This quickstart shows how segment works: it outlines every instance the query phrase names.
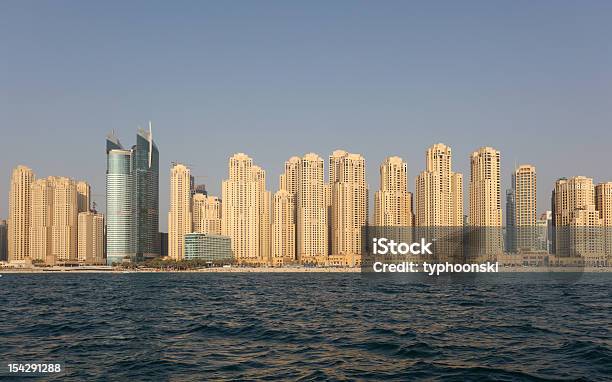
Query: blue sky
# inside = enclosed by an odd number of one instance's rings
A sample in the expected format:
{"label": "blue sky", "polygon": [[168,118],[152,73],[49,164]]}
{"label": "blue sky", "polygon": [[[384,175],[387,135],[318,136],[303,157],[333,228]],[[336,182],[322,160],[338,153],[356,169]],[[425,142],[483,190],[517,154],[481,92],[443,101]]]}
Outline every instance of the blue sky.
{"label": "blue sky", "polygon": [[455,171],[464,172],[466,201],[470,151],[487,144],[502,151],[504,189],[509,186],[510,173],[515,163],[533,163],[538,169],[538,211],[547,209],[554,180],[560,176],[587,175],[599,182],[612,180],[610,148],[612,127],[612,2],[599,1],[474,1],[458,2],[358,1],[128,2],[2,1],[0,11],[0,217],[7,217],[9,172],[19,163],[32,167],[38,176],[63,175],[90,181],[98,204],[104,206],[105,134],[114,128],[125,145],[133,144],[137,126],[152,120],[161,158],[161,230],[166,230],[170,161],[191,163],[195,175],[216,195],[227,172],[227,159],[233,152],[246,152],[268,172],[268,188],[274,191],[285,159],[313,151],[325,158],[337,147],[365,155],[371,194],[378,188],[378,165],[388,155],[399,155],[408,162],[411,191],[415,175],[424,168],[424,149],[439,141],[453,147]]}

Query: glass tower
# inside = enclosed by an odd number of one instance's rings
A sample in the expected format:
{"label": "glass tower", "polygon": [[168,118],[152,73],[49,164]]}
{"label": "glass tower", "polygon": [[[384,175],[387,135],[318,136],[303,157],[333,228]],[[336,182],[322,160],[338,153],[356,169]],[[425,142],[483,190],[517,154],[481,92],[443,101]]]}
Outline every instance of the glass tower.
{"label": "glass tower", "polygon": [[107,239],[106,244],[107,264],[111,265],[115,262],[120,262],[126,257],[133,258],[135,254],[135,246],[134,233],[135,235],[133,192],[134,181],[132,174],[132,150],[123,149],[118,139],[111,134],[107,139],[106,205],[107,223]]}
{"label": "glass tower", "polygon": [[159,256],[160,252],[159,233],[159,155],[157,147],[153,140],[150,124],[149,131],[139,128],[137,135],[137,141],[133,149],[135,159],[133,163],[133,173],[135,178],[136,216],[136,252],[139,257],[149,258]]}
{"label": "glass tower", "polygon": [[159,232],[159,153],[152,136],[151,126],[149,123],[149,131],[138,129],[136,145],[128,150],[124,149],[118,139],[112,134],[107,137],[106,145],[107,159],[107,264],[122,261],[126,256],[133,260],[158,256],[160,252]]}

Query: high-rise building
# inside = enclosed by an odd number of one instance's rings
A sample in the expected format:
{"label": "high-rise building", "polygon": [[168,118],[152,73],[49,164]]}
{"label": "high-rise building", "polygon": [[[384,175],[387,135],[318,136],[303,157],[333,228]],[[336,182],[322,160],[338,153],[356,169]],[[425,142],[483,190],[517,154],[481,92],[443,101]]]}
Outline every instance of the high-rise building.
{"label": "high-rise building", "polygon": [[30,259],[29,237],[30,231],[31,186],[34,176],[32,170],[24,166],[18,166],[13,170],[11,178],[9,200],[8,241],[8,261],[25,261]]}
{"label": "high-rise building", "polygon": [[538,251],[544,251],[550,253],[551,251],[551,231],[552,211],[547,211],[542,213],[539,218],[536,222],[536,244],[535,249]]}
{"label": "high-rise building", "polygon": [[452,151],[450,147],[438,142],[427,149],[425,155],[426,168],[416,177],[415,192],[415,233],[416,237],[428,237],[430,241],[435,241],[433,251],[438,261],[454,261],[463,255],[463,241],[462,234],[464,222],[463,197],[463,175],[452,171]]}
{"label": "high-rise building", "polygon": [[52,251],[52,236],[53,218],[54,210],[53,205],[54,199],[55,177],[50,177],[36,180],[31,184],[30,231],[29,235],[30,249],[30,254],[32,261],[43,262],[53,264]]}
{"label": "high-rise building", "polygon": [[8,225],[6,220],[0,220],[0,261],[8,261]]}
{"label": "high-rise building", "polygon": [[506,252],[512,253],[516,253],[516,225],[515,213],[516,205],[514,185],[514,176],[513,174],[512,188],[506,190],[506,225],[505,248]]}
{"label": "high-rise building", "polygon": [[170,208],[168,220],[169,250],[169,258],[176,260],[180,260],[184,259],[184,238],[186,234],[192,232],[191,191],[191,170],[182,164],[176,164],[171,168],[170,185]]}
{"label": "high-rise building", "polygon": [[344,256],[354,265],[362,251],[362,244],[363,230],[368,221],[368,190],[365,179],[365,160],[360,154],[354,154],[341,150],[335,150],[329,158],[330,168],[330,175],[329,182],[331,189],[332,204],[331,224],[332,256]]}
{"label": "high-rise building", "polygon": [[254,174],[257,187],[256,192],[259,197],[259,202],[257,203],[259,220],[260,234],[259,240],[260,256],[263,262],[264,263],[269,264],[271,260],[271,235],[270,231],[271,225],[271,193],[266,190],[266,182],[265,171],[258,166],[253,166]]}
{"label": "high-rise building", "polygon": [[200,233],[206,233],[216,235],[221,235],[221,199],[215,196],[210,196],[200,193],[195,193],[192,198],[192,208],[193,228],[193,232]]}
{"label": "high-rise building", "polygon": [[301,158],[294,156],[288,159],[285,163],[285,169],[284,173],[280,175],[280,185],[279,189],[288,191],[291,194],[296,195],[298,191],[299,187],[299,178]]}
{"label": "high-rise building", "polygon": [[599,184],[595,187],[596,201],[596,208],[599,212],[601,216],[603,226],[602,231],[604,235],[605,245],[605,250],[608,260],[608,264],[612,263],[612,182],[605,183]]}
{"label": "high-rise building", "polygon": [[595,188],[595,196],[596,208],[600,213],[603,220],[603,224],[608,227],[612,227],[612,182],[598,184]]}
{"label": "high-rise building", "polygon": [[537,232],[536,228],[537,212],[537,203],[536,199],[537,191],[537,186],[536,169],[534,166],[525,164],[517,167],[512,176],[512,184],[515,202],[513,212],[515,232],[515,247],[517,251],[530,251],[536,249],[536,242]]}
{"label": "high-rise building", "polygon": [[136,145],[132,148],[133,154],[133,174],[135,183],[134,187],[135,195],[135,248],[136,252],[139,257],[150,258],[158,256],[160,252],[159,235],[159,152],[153,138],[151,122],[149,122],[149,130],[147,131],[141,128],[138,129],[137,134]]}
{"label": "high-rise building", "polygon": [[324,160],[315,153],[308,153],[301,159],[299,167],[299,182],[296,201],[297,219],[296,223],[297,233],[297,250],[296,254],[297,260],[303,263],[326,263],[328,254],[328,206],[324,182]]}
{"label": "high-rise building", "polygon": [[[555,230],[555,254],[560,257],[564,257],[573,256],[576,252],[573,248],[572,237],[575,224],[599,223],[590,218],[594,215],[588,212],[591,206],[595,207],[595,189],[593,183],[593,179],[582,176],[578,176],[567,179],[563,178],[556,181],[553,196],[553,218]],[[579,213],[580,210],[587,211],[586,213]]]}
{"label": "high-rise building", "polygon": [[93,211],[88,211],[86,212],[79,212],[78,217],[78,263],[97,265],[104,263],[104,216]]}
{"label": "high-rise building", "polygon": [[111,134],[107,138],[106,209],[107,238],[106,245],[107,261],[109,265],[122,262],[124,258],[136,258],[136,222],[134,190],[133,162],[133,150],[124,150],[118,139]]}
{"label": "high-rise building", "polygon": [[269,223],[269,212],[267,217],[262,215],[266,214],[266,206],[269,210],[269,202],[266,204],[267,193],[265,189],[265,173],[261,168],[254,166],[251,158],[242,153],[236,153],[229,160],[229,177],[222,183],[222,234],[231,238],[232,249],[236,259],[239,263],[254,264],[267,264],[269,260],[269,244],[263,243],[263,238],[269,237],[269,227],[262,227],[263,224]]}
{"label": "high-rise building", "polygon": [[76,184],[78,209],[78,212],[89,212],[91,205],[90,199],[91,197],[91,189],[88,183],[79,180]]}
{"label": "high-rise building", "polygon": [[422,227],[458,227],[463,226],[463,175],[452,171],[452,153],[451,148],[439,142],[426,150],[426,169],[417,176],[415,191],[416,206],[415,211],[415,225]]}
{"label": "high-rise building", "polygon": [[295,195],[284,189],[281,189],[274,194],[273,207],[272,223],[271,227],[272,243],[271,253],[272,265],[277,266],[289,263],[295,260],[295,240],[296,236],[295,215]]}
{"label": "high-rise building", "polygon": [[52,246],[52,257],[53,261],[62,263],[75,262],[77,259],[78,243],[77,245],[78,236],[77,232],[78,226],[78,201],[76,184],[73,180],[63,177],[54,178],[53,197],[53,207]]}
{"label": "high-rise building", "polygon": [[[285,161],[284,173],[279,176],[279,191],[286,191],[290,196],[283,195],[278,201],[276,194],[272,204],[271,227],[272,242],[271,253],[272,261],[277,264],[281,261],[286,262],[290,257],[291,261],[297,260],[297,200],[300,183],[300,173],[301,157],[294,156]],[[291,216],[275,215],[278,207],[283,208],[287,206],[287,198],[292,200],[293,209],[291,212]],[[277,230],[284,230],[289,221],[293,221],[293,238],[289,240],[283,236],[273,237],[278,234],[284,235],[288,232]],[[289,241],[292,242],[294,247],[285,254],[279,252]],[[278,218],[282,221],[274,220]],[[277,205],[277,200],[280,204]]]}
{"label": "high-rise building", "polygon": [[594,266],[602,266],[607,264],[607,257],[605,253],[605,237],[602,233],[604,227],[603,220],[593,204],[589,204],[586,208],[578,209],[573,212],[573,217],[570,226],[570,231],[569,235],[570,241],[570,257],[579,257],[583,259],[587,265]]}
{"label": "high-rise building", "polygon": [[470,160],[471,166],[469,203],[469,222],[472,227],[477,227],[481,234],[475,248],[475,255],[491,257],[502,253],[503,246],[502,225],[500,172],[501,160],[500,152],[490,147],[482,147],[471,154]]}
{"label": "high-rise building", "polygon": [[149,121],[149,131],[138,128],[136,144],[129,150],[124,149],[118,139],[112,134],[107,137],[107,234],[108,238],[107,247],[108,261],[125,257],[136,258],[159,256],[159,154],[158,149],[153,139],[151,123]]}
{"label": "high-rise building", "polygon": [[375,194],[375,226],[401,226],[405,227],[413,225],[412,199],[412,195],[407,188],[407,164],[399,157],[394,156],[386,158],[384,162],[380,165],[380,189]]}

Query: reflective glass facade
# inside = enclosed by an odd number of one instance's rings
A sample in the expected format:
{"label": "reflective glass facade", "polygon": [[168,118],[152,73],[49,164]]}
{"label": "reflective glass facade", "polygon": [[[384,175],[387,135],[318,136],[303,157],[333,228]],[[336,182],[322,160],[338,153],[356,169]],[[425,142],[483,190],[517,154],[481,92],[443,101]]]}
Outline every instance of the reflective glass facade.
{"label": "reflective glass facade", "polygon": [[106,251],[107,253],[107,264],[111,265],[114,262],[121,262],[125,256],[133,257],[135,254],[135,234],[133,192],[134,183],[132,173],[132,150],[113,149],[107,152],[106,197],[107,231]]}
{"label": "reflective glass facade", "polygon": [[136,145],[129,150],[124,149],[117,138],[110,134],[106,141],[107,157],[107,264],[121,260],[126,256],[138,260],[144,257],[154,257],[160,255],[159,224],[159,153],[157,147],[153,141],[151,130],[138,129]]}

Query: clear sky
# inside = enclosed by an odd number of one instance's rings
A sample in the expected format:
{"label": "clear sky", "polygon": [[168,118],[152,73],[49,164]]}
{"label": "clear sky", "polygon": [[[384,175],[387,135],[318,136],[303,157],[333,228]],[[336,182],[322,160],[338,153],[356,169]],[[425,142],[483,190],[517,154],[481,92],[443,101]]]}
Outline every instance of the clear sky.
{"label": "clear sky", "polygon": [[484,144],[502,150],[503,188],[507,188],[514,163],[531,163],[538,167],[538,211],[547,209],[554,180],[560,176],[591,175],[597,182],[612,180],[612,1],[459,1],[437,2],[385,1],[249,1],[233,2],[73,1],[1,1],[0,14],[0,218],[7,215],[10,170],[19,163],[32,167],[38,177],[61,174],[90,182],[97,201],[103,207],[105,188],[105,134],[114,128],[126,146],[134,143],[137,126],[152,120],[160,154],[160,229],[166,231],[170,161],[187,162],[213,194],[219,194],[221,182],[227,175],[227,159],[234,152],[245,152],[267,171],[269,189],[275,192],[285,159],[313,151],[325,158],[338,147],[365,155],[371,194],[378,188],[378,165],[388,155],[399,155],[408,162],[410,190],[414,189],[414,176],[424,168],[424,151],[431,143],[444,142],[454,148],[454,170],[465,173],[465,200],[468,196],[469,153]]}

